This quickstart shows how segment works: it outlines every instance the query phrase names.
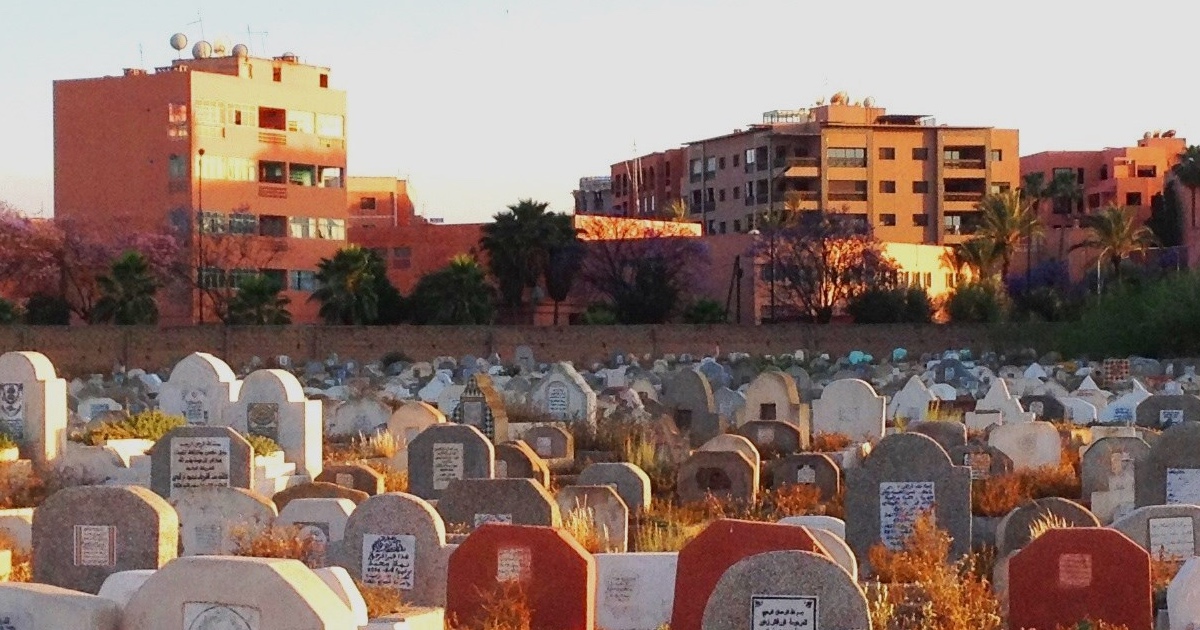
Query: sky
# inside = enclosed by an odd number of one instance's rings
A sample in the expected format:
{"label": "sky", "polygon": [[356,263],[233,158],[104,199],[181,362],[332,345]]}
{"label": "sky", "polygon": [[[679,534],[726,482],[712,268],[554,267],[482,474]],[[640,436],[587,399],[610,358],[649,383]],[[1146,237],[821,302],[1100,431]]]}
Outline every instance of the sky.
{"label": "sky", "polygon": [[760,122],[763,111],[804,107],[843,89],[855,100],[871,96],[890,112],[935,115],[940,123],[1019,128],[1022,153],[1132,145],[1146,130],[1171,129],[1200,143],[1200,84],[1193,72],[1195,24],[1181,0],[1143,0],[1122,4],[1075,0],[859,0],[855,2],[786,0],[291,0],[286,3],[239,0],[44,0],[40,2],[5,0],[0,22],[0,197],[31,214],[49,215],[53,208],[52,80],[120,74],[122,68],[166,66],[176,55],[167,43],[172,33],[185,32],[191,41],[223,35],[265,57],[294,51],[305,62],[332,68],[331,87],[348,91],[349,174],[407,177],[419,214],[453,223],[485,221],[522,197],[546,201],[558,212],[572,209],[571,192],[583,176],[608,174],[609,164]]}

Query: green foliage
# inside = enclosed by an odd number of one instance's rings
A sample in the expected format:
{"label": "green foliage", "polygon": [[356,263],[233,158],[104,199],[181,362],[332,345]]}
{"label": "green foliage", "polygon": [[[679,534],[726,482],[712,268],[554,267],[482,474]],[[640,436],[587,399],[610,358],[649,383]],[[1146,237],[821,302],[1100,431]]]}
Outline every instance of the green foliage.
{"label": "green foliage", "polygon": [[24,317],[25,323],[32,326],[64,326],[69,325],[71,317],[70,306],[66,299],[59,296],[41,293],[33,295],[26,301]]}
{"label": "green foliage", "polygon": [[242,280],[237,292],[229,302],[228,309],[227,323],[233,325],[288,325],[293,322],[288,307],[291,298],[281,295],[282,287],[278,281],[265,275],[258,275]]}
{"label": "green foliage", "polygon": [[1024,321],[1040,321],[1055,322],[1068,320],[1074,315],[1076,310],[1075,305],[1062,294],[1058,289],[1048,286],[1041,286],[1019,293],[1012,297],[1012,319]]}
{"label": "green foliage", "polygon": [[994,283],[985,281],[976,281],[959,286],[947,299],[946,308],[951,321],[957,323],[993,323],[1002,321],[1005,317],[1008,307],[1003,290]]}
{"label": "green foliage", "polygon": [[692,303],[683,313],[682,317],[684,322],[690,324],[718,324],[727,323],[728,319],[728,315],[724,305],[714,300],[708,299],[701,299]]}
{"label": "green foliage", "polygon": [[618,323],[617,317],[616,313],[609,304],[590,304],[587,309],[582,315],[582,323],[586,325],[614,325]]}
{"label": "green foliage", "polygon": [[157,323],[159,314],[155,297],[157,282],[145,257],[135,251],[127,251],[113,262],[109,274],[96,278],[101,296],[92,312],[92,321],[98,323],[113,323],[119,325],[149,325]]}
{"label": "green foliage", "polygon": [[847,305],[847,311],[853,318],[856,323],[868,324],[879,323],[927,323],[932,320],[933,308],[932,303],[926,291],[919,287],[893,288],[873,287],[851,298]]}
{"label": "green foliage", "polygon": [[1173,275],[1141,285],[1126,285],[1115,288],[1085,308],[1077,324],[1065,329],[1059,341],[1059,350],[1069,356],[1087,354],[1093,356],[1125,356],[1134,355],[1154,357],[1193,356],[1200,353],[1200,274],[1193,272]]}
{"label": "green foliage", "polygon": [[319,286],[309,299],[320,302],[320,315],[327,325],[378,325],[398,322],[402,316],[402,298],[388,279],[384,262],[374,251],[352,245],[337,251],[332,259],[323,259],[319,262],[316,277]]}
{"label": "green foliage", "polygon": [[246,437],[251,446],[255,456],[268,456],[274,453],[282,450],[278,443],[268,437],[257,435],[247,435]]}
{"label": "green foliage", "polygon": [[577,238],[570,215],[547,212],[549,204],[528,199],[523,199],[508,207],[508,211],[495,215],[493,222],[484,226],[480,245],[487,254],[489,269],[499,286],[502,299],[506,305],[515,306],[521,303],[524,289],[535,287],[544,275],[549,264],[551,249],[569,244]]}
{"label": "green foliage", "polygon": [[181,416],[168,415],[158,410],[151,410],[136,414],[126,419],[116,422],[104,422],[92,428],[82,435],[81,440],[84,444],[95,446],[100,445],[109,440],[130,439],[142,439],[156,442],[167,433],[172,430],[186,425],[186,419]]}
{"label": "green foliage", "polygon": [[678,303],[681,293],[678,286],[672,281],[668,262],[660,257],[639,259],[631,264],[633,279],[631,291],[621,293],[614,304],[618,322],[624,324],[660,324],[668,319]]}
{"label": "green foliage", "polygon": [[978,206],[981,222],[977,231],[978,237],[990,244],[992,255],[1000,260],[1001,270],[1001,277],[1007,277],[1012,257],[1022,243],[1041,236],[1043,227],[1029,199],[1017,191],[1002,191],[985,196]]}
{"label": "green foliage", "polygon": [[6,433],[0,431],[0,451],[18,447],[18,445],[13,438]]}
{"label": "green foliage", "polygon": [[6,299],[0,298],[0,325],[10,325],[18,323],[21,317],[20,307],[15,303]]}
{"label": "green foliage", "polygon": [[455,257],[446,268],[421,276],[410,298],[410,306],[414,322],[420,324],[449,325],[479,325],[491,323],[494,313],[492,302],[492,289],[488,284],[482,267],[470,256],[462,255]]}
{"label": "green foliage", "polygon": [[1175,186],[1167,185],[1161,194],[1154,195],[1151,200],[1151,215],[1145,225],[1149,228],[1164,247],[1177,247],[1183,243],[1183,207]]}

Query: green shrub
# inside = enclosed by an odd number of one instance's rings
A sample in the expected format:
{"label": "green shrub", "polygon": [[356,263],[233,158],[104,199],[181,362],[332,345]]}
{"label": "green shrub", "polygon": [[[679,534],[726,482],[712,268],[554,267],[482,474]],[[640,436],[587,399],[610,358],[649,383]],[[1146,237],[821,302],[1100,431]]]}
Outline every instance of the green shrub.
{"label": "green shrub", "polygon": [[104,422],[95,427],[90,429],[82,435],[81,440],[84,444],[95,446],[100,445],[109,440],[130,439],[144,439],[156,442],[171,430],[187,425],[186,419],[181,416],[168,415],[158,410],[151,410],[136,414],[126,419],[115,422]]}
{"label": "green shrub", "polygon": [[725,307],[720,303],[714,300],[708,299],[700,299],[690,305],[682,314],[682,318],[685,323],[692,324],[719,324],[726,323],[728,316]]}
{"label": "green shrub", "polygon": [[1068,320],[1071,316],[1071,305],[1059,290],[1052,287],[1043,286],[1018,294],[1012,298],[1013,320],[1042,321],[1054,322]]}
{"label": "green shrub", "polygon": [[614,325],[618,323],[616,312],[610,305],[604,304],[591,304],[582,315],[581,320],[583,324],[590,325]]}
{"label": "green shrub", "polygon": [[0,325],[10,325],[18,323],[21,318],[21,313],[18,305],[11,301],[6,299],[0,298]]}
{"label": "green shrub", "polygon": [[972,282],[958,287],[947,299],[946,307],[950,320],[957,323],[994,323],[1002,321],[1005,317],[1008,307],[1006,299],[1001,289],[993,284],[986,282]]}
{"label": "green shrub", "polygon": [[1114,289],[1085,307],[1077,324],[1063,330],[1057,345],[1065,355],[1118,356],[1180,357],[1200,355],[1200,274],[1191,272],[1173,275],[1141,286],[1125,286]]}
{"label": "green shrub", "polygon": [[247,440],[250,444],[253,450],[255,456],[268,456],[274,453],[282,450],[278,443],[268,437],[256,435],[247,435]]}
{"label": "green shrub", "polygon": [[856,323],[868,324],[883,323],[927,323],[932,320],[933,308],[930,298],[924,288],[914,287],[889,289],[874,287],[856,296],[849,301],[846,309]]}
{"label": "green shrub", "polygon": [[71,316],[70,306],[64,298],[57,296],[42,294],[32,295],[26,302],[24,316],[26,325],[55,325],[62,326],[69,325]]}

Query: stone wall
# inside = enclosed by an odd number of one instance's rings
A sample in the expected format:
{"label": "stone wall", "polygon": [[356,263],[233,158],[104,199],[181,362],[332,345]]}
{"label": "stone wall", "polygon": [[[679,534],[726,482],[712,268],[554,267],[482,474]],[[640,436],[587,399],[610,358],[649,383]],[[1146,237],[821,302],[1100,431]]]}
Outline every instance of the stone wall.
{"label": "stone wall", "polygon": [[35,350],[47,354],[61,373],[71,376],[110,371],[115,363],[150,369],[166,368],[193,351],[213,352],[236,368],[255,355],[265,360],[284,353],[297,362],[337,353],[342,359],[377,360],[387,352],[400,352],[417,361],[443,355],[459,357],[468,354],[485,357],[494,352],[509,360],[518,345],[530,345],[538,359],[585,361],[606,357],[617,351],[640,354],[689,353],[700,355],[716,352],[781,353],[801,349],[819,350],[835,356],[857,349],[882,357],[898,346],[916,354],[968,347],[977,350],[1000,350],[1016,347],[1031,347],[1045,353],[1056,329],[1052,326],[918,325],[827,325],[784,324],[773,326],[700,325],[527,327],[339,327],[317,326],[267,327],[225,327],[215,326],[170,328],[90,326],[66,327],[0,327],[0,351]]}

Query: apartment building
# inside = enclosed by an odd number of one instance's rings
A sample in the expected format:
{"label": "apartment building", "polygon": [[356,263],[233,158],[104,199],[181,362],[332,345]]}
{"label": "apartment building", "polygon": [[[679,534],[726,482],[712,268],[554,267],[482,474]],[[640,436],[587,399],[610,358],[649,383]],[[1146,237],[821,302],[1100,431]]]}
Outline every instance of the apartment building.
{"label": "apartment building", "polygon": [[1154,197],[1162,193],[1167,176],[1179,160],[1179,156],[1186,148],[1187,142],[1172,132],[1147,132],[1134,146],[1085,151],[1049,151],[1021,157],[1021,177],[1040,172],[1047,183],[1064,173],[1073,175],[1083,194],[1076,200],[1064,199],[1051,200],[1040,207],[1041,218],[1048,227],[1068,227],[1078,222],[1080,218],[1112,204],[1136,209],[1141,222],[1149,218]]}
{"label": "apartment building", "polygon": [[671,203],[682,198],[682,188],[685,160],[685,149],[678,148],[639,156],[611,165],[613,208],[611,215],[636,218],[650,218],[662,216]]}
{"label": "apartment building", "polygon": [[227,50],[199,42],[192,56],[152,70],[126,69],[120,76],[54,81],[55,215],[100,230],[171,230],[180,237],[194,265],[193,279],[183,295],[158,300],[163,324],[214,323],[217,306],[214,294],[260,272],[279,279],[291,301],[290,310],[296,323],[316,322],[318,305],[310,300],[317,262],[346,245],[346,94],[330,87],[330,69],[303,63],[293,53],[273,58],[252,58],[244,45]]}
{"label": "apartment building", "polygon": [[939,125],[931,116],[890,114],[871,99],[852,103],[845,93],[838,93],[828,102],[806,109],[765,112],[762,123],[686,144],[683,186],[693,219],[703,222],[709,234],[747,232],[756,228],[764,214],[785,209],[808,211],[823,209],[859,215],[882,241],[949,245],[969,238],[979,223],[976,205],[986,193],[1019,186],[1018,131],[983,127]]}
{"label": "apartment building", "polygon": [[575,215],[610,215],[613,210],[613,193],[612,178],[607,176],[580,177],[578,190],[573,191]]}

